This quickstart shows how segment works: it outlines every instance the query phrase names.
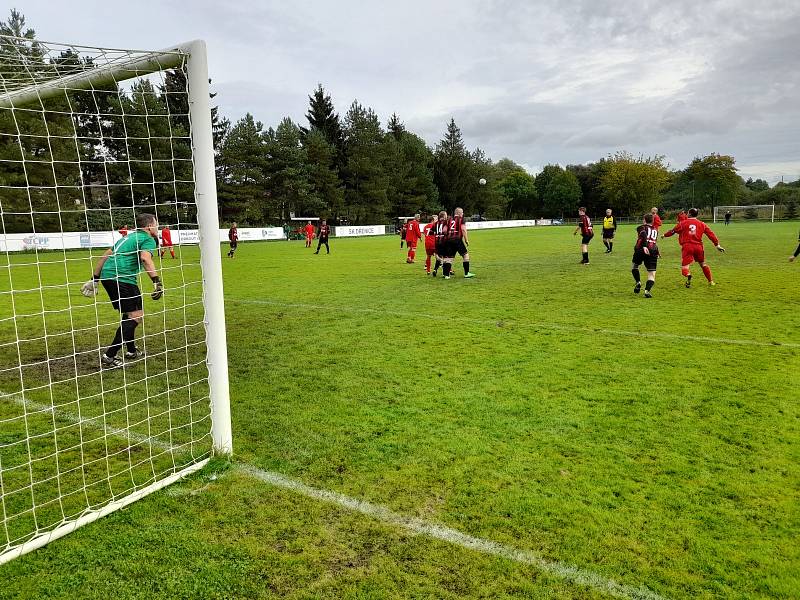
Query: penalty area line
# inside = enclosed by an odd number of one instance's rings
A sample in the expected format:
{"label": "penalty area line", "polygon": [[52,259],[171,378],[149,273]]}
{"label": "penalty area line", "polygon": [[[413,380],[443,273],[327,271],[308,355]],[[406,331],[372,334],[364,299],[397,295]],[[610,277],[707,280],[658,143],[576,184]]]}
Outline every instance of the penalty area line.
{"label": "penalty area line", "polygon": [[[796,349],[800,348],[800,343],[786,342],[768,342],[753,340],[729,338],[719,338],[708,336],[694,336],[664,332],[644,331],[631,331],[615,329],[584,327],[564,324],[530,321],[522,322],[506,320],[502,318],[496,319],[461,319],[462,322],[470,322],[478,324],[495,325],[499,322],[509,325],[538,329],[545,329],[596,334],[608,334],[633,337],[676,340],[733,345]],[[347,313],[377,314],[411,318],[441,319],[438,315],[426,313],[387,310],[374,308],[354,307],[343,307],[254,299],[229,299],[225,301],[240,304],[262,305],[313,310],[320,310]]]}

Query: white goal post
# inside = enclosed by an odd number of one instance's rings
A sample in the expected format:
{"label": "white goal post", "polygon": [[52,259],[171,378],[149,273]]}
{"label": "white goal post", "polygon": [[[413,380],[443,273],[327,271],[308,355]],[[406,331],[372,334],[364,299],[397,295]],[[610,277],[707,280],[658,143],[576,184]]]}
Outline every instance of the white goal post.
{"label": "white goal post", "polygon": [[[205,42],[197,40],[159,51],[101,48],[0,36],[0,565],[37,548],[202,468],[215,455],[232,453],[227,352],[209,83]],[[154,263],[164,285],[164,297],[151,299],[149,278],[140,276],[144,311],[133,341],[144,353],[143,359],[131,351],[121,368],[105,369],[100,359],[114,331],[122,331],[127,314],[116,313],[102,285],[94,299],[81,296],[81,288],[108,247],[123,236],[117,229],[136,229],[136,216],[154,214],[175,242],[155,250]],[[21,249],[13,245],[18,237],[25,239]],[[66,240],[80,240],[76,250]]]}
{"label": "white goal post", "polygon": [[731,215],[731,220],[738,220],[743,218],[751,220],[764,220],[768,219],[774,223],[775,209],[775,204],[769,204],[767,205],[726,206],[715,206],[713,214],[713,222],[724,221],[727,213]]}

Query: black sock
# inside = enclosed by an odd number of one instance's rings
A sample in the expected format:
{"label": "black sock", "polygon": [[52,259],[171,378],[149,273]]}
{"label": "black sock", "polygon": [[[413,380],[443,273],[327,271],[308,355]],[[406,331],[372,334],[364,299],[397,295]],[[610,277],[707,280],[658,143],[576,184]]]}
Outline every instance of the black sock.
{"label": "black sock", "polygon": [[469,272],[469,261],[465,261],[464,263],[463,261],[463,267],[464,273],[466,276]]}
{"label": "black sock", "polygon": [[609,242],[608,247],[609,247],[609,251],[612,251],[613,249],[613,242]]}
{"label": "black sock", "polygon": [[122,325],[120,325],[117,330],[111,344],[104,354],[110,358],[114,358],[121,348],[122,344]]}
{"label": "black sock", "polygon": [[442,263],[440,259],[436,259],[435,264],[433,271],[436,272],[442,264]]}
{"label": "black sock", "polygon": [[122,333],[122,338],[125,342],[126,348],[128,352],[136,352],[136,346],[134,341],[135,337],[135,331],[138,325],[137,321],[133,319],[125,319],[122,323],[121,327]]}
{"label": "black sock", "polygon": [[450,275],[452,267],[451,263],[444,262],[443,267],[443,275],[446,277]]}
{"label": "black sock", "polygon": [[585,262],[589,262],[589,258],[588,251],[582,253],[584,263]]}
{"label": "black sock", "polygon": [[605,247],[608,249],[609,249],[609,244],[608,242],[604,240],[603,242]]}
{"label": "black sock", "polygon": [[645,285],[645,289],[646,291],[650,291],[653,287],[655,282],[654,280],[648,280]]}
{"label": "black sock", "polygon": [[634,280],[638,283],[640,283],[640,273],[638,268],[634,268],[631,270]]}

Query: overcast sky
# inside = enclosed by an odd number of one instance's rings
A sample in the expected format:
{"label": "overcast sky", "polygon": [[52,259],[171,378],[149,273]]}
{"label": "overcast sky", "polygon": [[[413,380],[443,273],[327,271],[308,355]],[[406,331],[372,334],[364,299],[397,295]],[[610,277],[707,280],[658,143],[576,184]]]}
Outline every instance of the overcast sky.
{"label": "overcast sky", "polygon": [[284,115],[304,124],[309,95],[320,82],[332,97],[341,116],[354,99],[375,109],[384,124],[393,111],[432,146],[440,139],[450,118],[455,118],[470,149],[481,147],[491,159],[511,158],[534,173],[547,163],[588,163],[622,149],[647,155],[664,154],[673,169],[684,168],[693,157],[715,152],[734,155],[741,176],[788,182],[800,178],[800,2],[796,0],[529,1],[518,0],[290,1],[148,0],[59,2],[28,0],[17,4],[40,39],[102,46],[158,49],[200,37],[208,43],[210,72],[222,114],[234,121],[248,111],[267,126],[275,126]]}

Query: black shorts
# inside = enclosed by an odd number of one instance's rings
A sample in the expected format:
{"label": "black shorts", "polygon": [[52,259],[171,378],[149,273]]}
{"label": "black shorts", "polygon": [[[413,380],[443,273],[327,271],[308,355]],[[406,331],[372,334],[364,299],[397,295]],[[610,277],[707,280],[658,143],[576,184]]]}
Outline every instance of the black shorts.
{"label": "black shorts", "polygon": [[648,272],[653,272],[657,270],[657,266],[658,256],[653,254],[649,255],[645,254],[642,250],[635,250],[632,260],[634,266],[637,267],[643,263]]}
{"label": "black shorts", "polygon": [[588,244],[594,236],[594,232],[591,232],[587,234],[582,234],[582,244]]}
{"label": "black shorts", "polygon": [[435,245],[435,251],[436,255],[442,258],[446,256],[447,249],[446,246],[446,242],[442,240],[438,240]]}
{"label": "black shorts", "polygon": [[469,252],[462,238],[456,238],[448,240],[447,244],[448,258],[454,258],[457,254],[463,257]]}
{"label": "black shorts", "polygon": [[141,292],[137,285],[121,282],[114,279],[104,279],[100,281],[108,294],[114,309],[122,313],[128,313],[144,309]]}
{"label": "black shorts", "polygon": [[234,250],[237,248],[238,242],[239,241],[231,241],[229,242],[230,246],[230,249]]}
{"label": "black shorts", "polygon": [[602,235],[603,239],[612,239],[614,238],[615,230],[613,229],[603,229],[602,231]]}

